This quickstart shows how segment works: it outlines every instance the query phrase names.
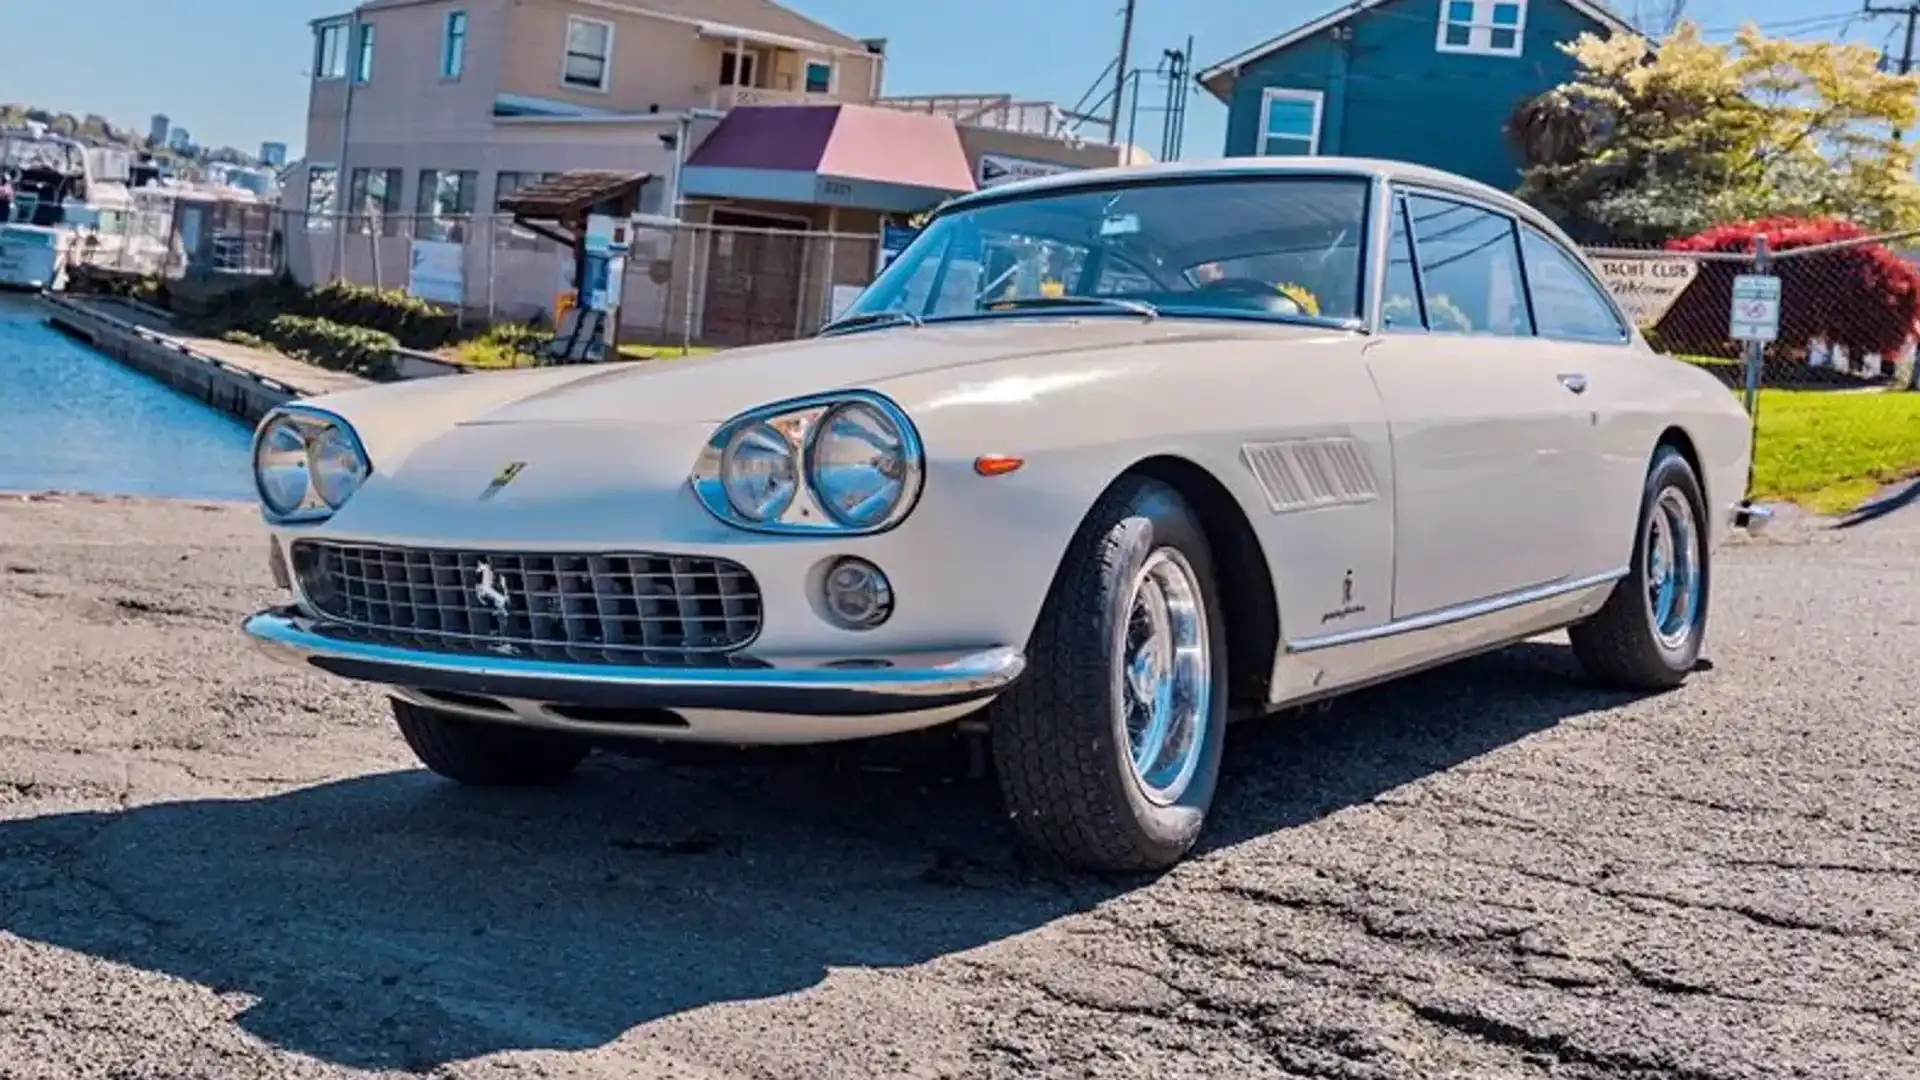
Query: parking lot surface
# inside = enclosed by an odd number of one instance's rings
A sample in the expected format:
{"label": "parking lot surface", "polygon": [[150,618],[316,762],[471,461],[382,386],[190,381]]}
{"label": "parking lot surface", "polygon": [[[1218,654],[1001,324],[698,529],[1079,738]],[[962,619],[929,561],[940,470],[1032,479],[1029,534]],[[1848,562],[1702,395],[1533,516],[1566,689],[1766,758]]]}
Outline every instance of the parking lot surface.
{"label": "parking lot surface", "polygon": [[1012,854],[989,783],[783,757],[670,763],[598,757],[568,789],[536,793],[463,792],[414,768],[376,692],[280,668],[243,644],[237,620],[273,598],[261,528],[249,507],[0,496],[0,1079],[311,1077],[421,1072],[463,1077],[1233,1077],[1914,1077],[1920,1070],[1920,507],[1844,532],[1796,522],[1721,555],[1704,669],[1681,691],[1648,699],[1595,692],[1580,682],[1561,637],[1546,638],[1344,700],[1330,710],[1234,728],[1223,795],[1202,852],[1159,880],[1112,882],[1042,875]]}

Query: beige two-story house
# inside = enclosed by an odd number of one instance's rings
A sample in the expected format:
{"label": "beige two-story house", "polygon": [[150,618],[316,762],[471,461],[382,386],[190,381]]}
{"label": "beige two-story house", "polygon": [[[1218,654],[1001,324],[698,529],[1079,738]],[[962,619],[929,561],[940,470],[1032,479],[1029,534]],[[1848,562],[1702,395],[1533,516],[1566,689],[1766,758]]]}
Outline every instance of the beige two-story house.
{"label": "beige two-story house", "polygon": [[[878,96],[884,65],[883,42],[856,40],[765,0],[369,0],[350,13],[317,21],[301,203],[316,216],[363,210],[446,219],[490,211],[501,197],[537,175],[575,168],[645,171],[670,182],[690,140],[737,104],[868,103]],[[650,209],[670,213],[677,196],[664,181],[649,190]]]}
{"label": "beige two-story house", "polygon": [[1121,148],[1080,139],[1058,107],[996,95],[886,97],[884,40],[853,38],[766,0],[368,0],[349,13],[315,21],[306,157],[284,199],[298,212],[286,238],[296,276],[403,285],[409,276],[409,237],[463,242],[465,303],[519,318],[550,304],[560,283],[551,245],[497,217],[500,199],[544,176],[579,168],[650,174],[641,212],[678,223],[642,231],[630,260],[622,325],[653,322],[720,343],[780,338],[819,324],[841,292],[872,274],[883,220],[929,208],[951,195],[1026,175],[1129,161]]}

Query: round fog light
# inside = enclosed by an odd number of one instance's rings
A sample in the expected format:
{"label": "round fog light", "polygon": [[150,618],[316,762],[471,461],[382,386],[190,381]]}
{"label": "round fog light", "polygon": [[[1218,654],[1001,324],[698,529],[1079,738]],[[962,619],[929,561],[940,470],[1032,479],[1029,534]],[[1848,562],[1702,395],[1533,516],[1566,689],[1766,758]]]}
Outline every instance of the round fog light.
{"label": "round fog light", "polygon": [[831,621],[846,629],[863,630],[879,626],[890,616],[893,605],[893,596],[889,580],[878,567],[862,559],[848,557],[837,560],[827,571],[822,585],[824,606]]}

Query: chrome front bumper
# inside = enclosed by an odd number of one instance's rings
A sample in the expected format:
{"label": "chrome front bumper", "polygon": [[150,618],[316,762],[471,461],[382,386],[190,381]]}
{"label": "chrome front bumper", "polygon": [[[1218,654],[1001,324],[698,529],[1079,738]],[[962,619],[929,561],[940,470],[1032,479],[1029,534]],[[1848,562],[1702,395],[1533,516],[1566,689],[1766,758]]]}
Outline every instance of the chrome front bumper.
{"label": "chrome front bumper", "polygon": [[1024,655],[1014,648],[831,660],[752,658],[763,666],[697,667],[638,666],[550,661],[510,656],[424,651],[356,639],[349,630],[310,618],[292,606],[262,611],[246,620],[242,630],[267,654],[288,664],[310,666],[344,678],[418,690],[621,709],[716,710],[814,716],[878,716],[944,708],[985,701],[1010,686],[1025,668]]}

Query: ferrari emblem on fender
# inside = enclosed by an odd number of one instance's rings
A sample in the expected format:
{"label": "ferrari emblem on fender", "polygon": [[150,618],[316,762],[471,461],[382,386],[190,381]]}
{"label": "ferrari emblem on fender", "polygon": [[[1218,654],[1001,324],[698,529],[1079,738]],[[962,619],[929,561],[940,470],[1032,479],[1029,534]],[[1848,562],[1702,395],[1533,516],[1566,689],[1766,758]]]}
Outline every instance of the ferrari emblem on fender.
{"label": "ferrari emblem on fender", "polygon": [[501,468],[479,498],[484,501],[491,498],[516,478],[526,468],[526,461],[513,461]]}

